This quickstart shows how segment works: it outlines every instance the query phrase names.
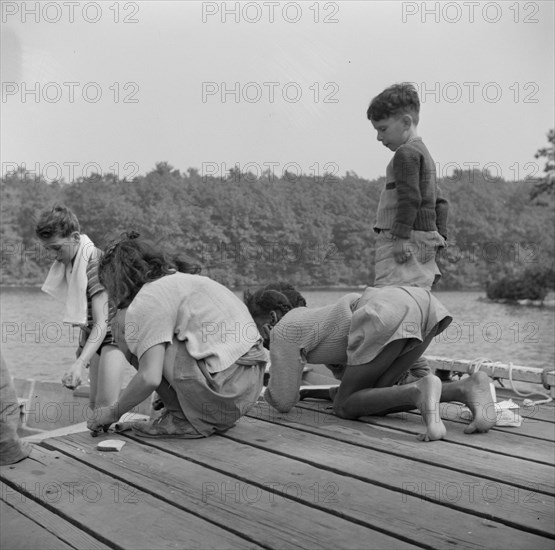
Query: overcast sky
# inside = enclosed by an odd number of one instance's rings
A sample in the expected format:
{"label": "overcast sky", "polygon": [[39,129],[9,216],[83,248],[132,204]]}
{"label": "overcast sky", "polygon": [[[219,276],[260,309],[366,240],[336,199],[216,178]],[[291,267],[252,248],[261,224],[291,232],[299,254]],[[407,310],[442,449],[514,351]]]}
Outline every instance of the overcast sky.
{"label": "overcast sky", "polygon": [[162,160],[183,171],[192,166],[205,174],[219,175],[237,164],[255,173],[270,166],[279,175],[285,168],[310,174],[353,171],[366,179],[383,175],[392,153],[379,144],[365,113],[370,99],[391,83],[409,81],[417,84],[422,101],[419,131],[438,165],[439,175],[448,175],[454,167],[484,169],[510,180],[530,176],[541,163],[534,158],[535,151],[546,144],[546,133],[554,123],[554,2],[542,2],[282,2],[157,2],[2,2],[2,81],[1,146],[3,174],[21,163],[51,179],[85,175],[94,169],[129,177],[147,172]]}

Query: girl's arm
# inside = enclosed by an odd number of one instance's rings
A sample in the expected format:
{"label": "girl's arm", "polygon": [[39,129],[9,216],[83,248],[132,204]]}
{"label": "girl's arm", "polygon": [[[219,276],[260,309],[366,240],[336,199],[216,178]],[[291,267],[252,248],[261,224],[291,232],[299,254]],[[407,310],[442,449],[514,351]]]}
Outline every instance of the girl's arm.
{"label": "girl's arm", "polygon": [[161,343],[150,348],[139,358],[139,368],[137,373],[132,379],[121,395],[119,401],[112,406],[98,408],[94,418],[88,422],[87,426],[91,431],[96,431],[117,421],[121,415],[127,412],[150,396],[158,387],[162,381],[164,357],[165,355],[166,343]]}
{"label": "girl's arm", "polygon": [[270,347],[271,364],[270,369],[270,377],[267,390],[264,395],[265,400],[280,412],[287,412],[296,405],[300,398],[299,391],[302,381],[303,370],[306,364],[306,360],[303,356],[298,344],[288,341],[273,332]]}

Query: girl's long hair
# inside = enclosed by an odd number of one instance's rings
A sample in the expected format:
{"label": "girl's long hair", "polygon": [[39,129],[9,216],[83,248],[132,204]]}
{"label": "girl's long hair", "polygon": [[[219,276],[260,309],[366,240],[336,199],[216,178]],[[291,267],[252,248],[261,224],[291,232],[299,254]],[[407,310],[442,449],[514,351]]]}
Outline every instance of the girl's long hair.
{"label": "girl's long hair", "polygon": [[106,289],[110,298],[118,309],[126,307],[130,304],[144,284],[150,282],[177,271],[185,273],[196,274],[201,271],[200,266],[178,256],[172,257],[167,256],[164,252],[155,248],[153,244],[141,238],[137,232],[127,232],[121,238],[106,249],[99,263],[99,278],[101,283]]}

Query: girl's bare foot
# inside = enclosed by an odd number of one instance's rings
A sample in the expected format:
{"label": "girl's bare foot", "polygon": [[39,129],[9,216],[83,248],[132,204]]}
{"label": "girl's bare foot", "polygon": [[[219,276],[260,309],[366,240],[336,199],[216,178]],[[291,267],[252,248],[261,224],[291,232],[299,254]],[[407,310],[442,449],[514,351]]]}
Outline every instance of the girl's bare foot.
{"label": "girl's bare foot", "polygon": [[446,436],[446,429],[439,412],[439,404],[442,388],[441,380],[436,375],[427,375],[413,384],[417,390],[417,395],[415,405],[420,411],[427,429],[426,433],[418,435],[418,439],[422,441],[430,441],[442,439]]}
{"label": "girl's bare foot", "polygon": [[477,372],[461,381],[461,389],[463,393],[461,401],[469,407],[474,418],[464,430],[465,434],[486,432],[495,425],[497,416],[493,397],[490,386],[490,379],[487,374],[481,372]]}

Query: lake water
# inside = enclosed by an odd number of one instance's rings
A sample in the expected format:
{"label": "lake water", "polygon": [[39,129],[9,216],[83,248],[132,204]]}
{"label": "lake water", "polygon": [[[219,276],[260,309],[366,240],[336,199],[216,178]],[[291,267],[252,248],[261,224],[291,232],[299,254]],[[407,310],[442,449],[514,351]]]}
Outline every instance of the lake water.
{"label": "lake water", "polygon": [[[520,365],[544,368],[555,364],[555,310],[551,307],[531,307],[489,303],[478,300],[486,294],[482,292],[445,291],[435,294],[451,313],[454,319],[448,330],[438,336],[428,349],[426,354],[469,360],[482,358]],[[64,371],[72,362],[77,344],[78,330],[71,330],[69,326],[62,323],[63,306],[37,288],[23,287],[0,287],[0,316],[2,327],[2,354],[8,364],[12,376],[19,378],[32,378],[45,381],[59,381]],[[302,291],[310,307],[317,307],[331,303],[348,292],[348,290]]]}

